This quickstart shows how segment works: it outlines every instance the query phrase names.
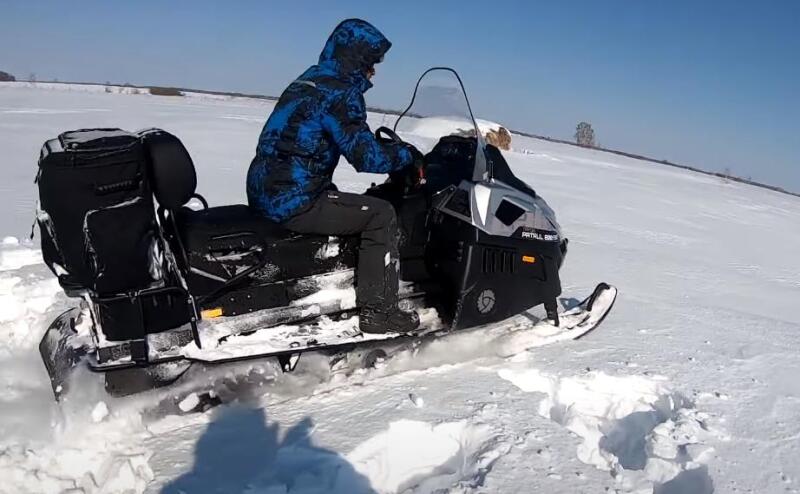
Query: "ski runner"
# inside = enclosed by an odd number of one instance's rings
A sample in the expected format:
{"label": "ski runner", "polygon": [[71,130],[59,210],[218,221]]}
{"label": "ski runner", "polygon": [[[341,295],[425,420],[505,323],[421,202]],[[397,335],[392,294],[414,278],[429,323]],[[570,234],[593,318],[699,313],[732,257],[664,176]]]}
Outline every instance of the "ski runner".
{"label": "ski runner", "polygon": [[378,142],[366,122],[366,110],[363,93],[371,87],[376,64],[382,61],[391,44],[374,26],[360,19],[348,19],[338,25],[328,39],[316,65],[312,66],[286,88],[262,130],[247,178],[248,201],[251,207],[265,217],[296,233],[331,235],[360,235],[356,287],[357,302],[360,309],[360,330],[368,333],[411,332],[419,326],[418,315],[398,309],[398,233],[396,216],[392,205],[381,199],[338,191],[332,182],[333,172],[342,154],[358,172],[387,173],[409,167],[422,158],[418,150],[407,144]]}

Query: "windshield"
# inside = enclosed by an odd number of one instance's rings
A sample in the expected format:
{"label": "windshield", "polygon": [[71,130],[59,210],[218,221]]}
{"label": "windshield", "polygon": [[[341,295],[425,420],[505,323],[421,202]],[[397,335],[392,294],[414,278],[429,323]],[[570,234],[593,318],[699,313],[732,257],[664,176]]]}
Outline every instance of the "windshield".
{"label": "windshield", "polygon": [[414,145],[424,154],[429,153],[442,137],[452,135],[467,137],[477,137],[477,149],[471,177],[476,181],[491,179],[491,170],[487,169],[484,138],[479,131],[461,80],[454,69],[443,67],[434,67],[424,72],[417,83],[409,105],[395,123],[394,130],[404,140]]}

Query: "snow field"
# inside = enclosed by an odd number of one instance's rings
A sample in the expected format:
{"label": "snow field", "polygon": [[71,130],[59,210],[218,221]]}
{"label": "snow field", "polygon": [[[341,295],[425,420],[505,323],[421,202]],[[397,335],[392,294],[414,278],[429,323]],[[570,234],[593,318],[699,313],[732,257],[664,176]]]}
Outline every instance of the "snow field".
{"label": "snow field", "polygon": [[[613,378],[597,372],[585,377],[557,378],[535,368],[524,368],[525,358],[511,358],[515,368],[501,368],[496,374],[526,392],[545,392],[548,397],[539,403],[538,413],[583,438],[576,457],[590,466],[615,472],[616,483],[631,492],[647,492],[647,486],[666,485],[684,475],[702,471],[711,450],[703,445],[705,430],[680,394],[673,395],[662,379],[641,377]],[[393,420],[344,455],[331,452],[320,453],[315,446],[280,445],[271,469],[297,471],[315,465],[312,473],[304,473],[301,479],[255,475],[246,486],[253,492],[320,492],[428,492],[453,486],[466,491],[483,484],[493,465],[511,449],[506,433],[481,416],[498,405],[482,404],[464,420],[437,422],[404,419]],[[55,432],[47,449],[27,449],[15,444],[4,451],[1,464],[9,473],[10,483],[24,492],[27,487],[36,486],[31,492],[61,492],[72,488],[90,492],[141,492],[158,481],[149,464],[156,450],[143,445],[158,437],[159,432],[142,423],[135,404],[107,405],[97,390],[90,388],[69,398],[60,418],[54,409]],[[42,265],[19,260],[35,260],[39,253],[28,246],[28,257],[18,242],[8,239],[0,251],[4,307],[14,311],[2,322],[7,343],[15,341],[17,350],[35,350],[39,334],[57,306],[65,303],[57,284]],[[333,393],[388,378],[416,382],[409,372],[423,376],[432,369],[447,368],[492,354],[485,346],[486,336],[472,332],[435,343],[414,355],[402,355],[371,370],[340,379],[300,372],[298,379],[313,392]],[[403,401],[409,407],[425,409],[425,391],[414,390]],[[195,407],[192,394],[179,405],[184,411]],[[41,281],[19,285],[24,274]],[[701,475],[690,484],[696,487],[709,479]],[[209,413],[208,428],[214,427],[216,412]],[[547,479],[559,480],[560,474],[549,472]],[[269,397],[260,406],[270,410]],[[76,433],[90,427],[92,434]],[[299,481],[308,490],[297,490]],[[351,490],[361,485],[364,490]]]}
{"label": "snow field", "polygon": [[[110,84],[73,84],[69,83],[16,81],[10,82],[4,81],[0,83],[0,88],[14,88],[33,89],[74,93],[100,93],[118,95],[153,96],[148,87],[123,86]],[[233,101],[240,100],[248,102],[255,99],[243,97],[188,91],[180,91],[182,97],[191,98],[196,100],[217,101]],[[45,108],[6,108],[2,113],[13,114],[23,114],[27,113],[40,114],[49,114],[64,113],[62,111]],[[93,109],[90,111],[109,111],[105,109]],[[71,111],[77,113],[87,110],[82,109]]]}
{"label": "snow field", "polygon": [[[511,167],[549,201],[571,243],[563,273],[565,304],[587,294],[597,281],[606,280],[621,289],[616,307],[602,327],[588,338],[508,356],[469,334],[352,374],[332,372],[317,358],[300,359],[297,374],[281,375],[266,362],[208,374],[208,380],[254,374],[258,383],[242,403],[188,416],[154,417],[145,411],[173,392],[177,410],[192,390],[167,390],[123,401],[102,396],[96,375],[79,376],[81,387],[61,408],[54,406],[36,346],[48,322],[74,302],[65,298],[39,258],[37,244],[5,239],[0,247],[0,391],[0,492],[395,492],[502,492],[706,494],[712,492],[800,493],[800,336],[800,317],[795,307],[800,287],[800,202],[797,198],[609,154],[514,136],[515,152],[505,154]],[[48,89],[0,86],[0,146],[5,152],[6,180],[0,186],[6,212],[0,220],[0,233],[24,239],[33,217],[35,159],[42,142],[68,128],[114,126],[133,129],[160,125],[181,137],[198,165],[199,190],[214,204],[243,202],[245,169],[270,102],[56,91]],[[337,171],[336,182],[343,190],[358,191],[383,177],[357,175],[344,164]],[[393,117],[370,114],[371,125],[390,124]]]}

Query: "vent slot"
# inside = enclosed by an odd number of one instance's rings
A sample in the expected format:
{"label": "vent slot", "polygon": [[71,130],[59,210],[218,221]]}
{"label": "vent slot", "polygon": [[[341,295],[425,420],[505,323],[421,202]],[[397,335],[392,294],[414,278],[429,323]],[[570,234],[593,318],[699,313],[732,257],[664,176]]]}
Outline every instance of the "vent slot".
{"label": "vent slot", "polygon": [[501,222],[507,226],[511,225],[527,211],[506,200],[502,200],[494,215],[501,221]]}
{"label": "vent slot", "polygon": [[483,254],[482,265],[483,273],[490,274],[502,273],[505,274],[514,274],[514,262],[515,256],[514,251],[505,249],[493,248],[483,248]]}
{"label": "vent slot", "polygon": [[456,189],[453,194],[446,203],[445,207],[449,210],[471,219],[471,213],[469,199],[469,195],[467,191],[462,189]]}

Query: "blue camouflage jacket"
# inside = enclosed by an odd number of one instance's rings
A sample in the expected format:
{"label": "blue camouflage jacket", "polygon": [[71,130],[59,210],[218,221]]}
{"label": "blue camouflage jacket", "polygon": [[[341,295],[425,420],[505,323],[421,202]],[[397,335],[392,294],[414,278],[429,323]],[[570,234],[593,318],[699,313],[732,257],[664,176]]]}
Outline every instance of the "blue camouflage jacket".
{"label": "blue camouflage jacket", "polygon": [[365,74],[371,66],[381,61],[391,44],[376,28],[363,20],[349,19],[339,24],[331,34],[319,58],[319,63],[309,68],[283,92],[260,135],[255,157],[252,161],[247,175],[247,192],[249,205],[261,214],[277,222],[282,222],[308,209],[322,192],[332,187],[332,174],[342,154],[359,172],[386,173],[409,166],[414,161],[408,148],[395,144],[383,144],[378,142],[366,123],[366,111],[363,93],[372,86]]}

